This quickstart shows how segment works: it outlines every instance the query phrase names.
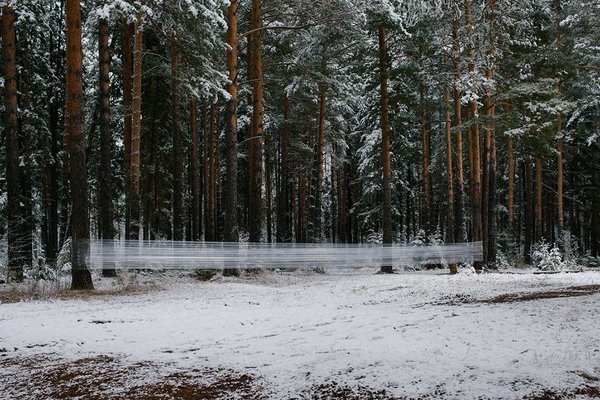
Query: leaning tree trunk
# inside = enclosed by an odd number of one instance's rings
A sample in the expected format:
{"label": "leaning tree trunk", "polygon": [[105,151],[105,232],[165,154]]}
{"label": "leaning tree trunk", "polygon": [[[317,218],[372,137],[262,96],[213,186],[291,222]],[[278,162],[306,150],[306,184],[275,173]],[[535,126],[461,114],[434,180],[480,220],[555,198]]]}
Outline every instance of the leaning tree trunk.
{"label": "leaning tree trunk", "polygon": [[[388,57],[386,45],[385,31],[383,25],[380,25],[378,31],[379,55],[380,79],[381,124],[382,138],[383,183],[383,242],[384,246],[391,246],[393,241],[392,225],[391,194],[391,167],[390,146],[388,92],[387,86],[388,82]],[[383,265],[380,272],[387,273],[393,273],[393,265]]]}
{"label": "leaning tree trunk", "polygon": [[94,289],[90,271],[87,267],[86,259],[89,248],[89,226],[88,213],[86,160],[85,145],[83,101],[81,33],[80,0],[66,0],[67,40],[66,67],[65,141],[69,159],[69,174],[71,189],[72,213],[71,229],[72,245],[72,289]]}
{"label": "leaning tree trunk", "polygon": [[250,36],[250,58],[251,62],[249,74],[252,84],[252,111],[249,150],[249,237],[250,242],[260,242],[262,235],[262,168],[263,99],[263,86],[262,47],[261,43],[262,31],[262,0],[252,0],[251,4],[250,21],[250,30],[254,32]]}
{"label": "leaning tree trunk", "polygon": [[15,15],[11,6],[3,6],[2,11],[2,34],[4,65],[5,109],[6,170],[7,192],[7,208],[6,212],[8,229],[8,264],[9,278],[20,282],[23,278],[23,241],[19,236],[22,230],[20,228],[24,222],[21,204],[21,191],[19,165],[19,155],[18,118],[16,50]]}
{"label": "leaning tree trunk", "polygon": [[139,239],[140,227],[140,152],[141,127],[142,83],[142,66],[143,34],[141,30],[142,18],[141,13],[137,13],[134,31],[133,73],[132,98],[132,124],[131,147],[131,197],[130,206],[131,206],[129,239],[135,240]]}
{"label": "leaning tree trunk", "polygon": [[[99,22],[99,62],[100,75],[99,79],[100,83],[100,163],[98,196],[100,231],[100,237],[103,239],[114,239],[114,234],[113,222],[112,193],[111,159],[112,139],[110,129],[110,80],[109,75],[111,56],[109,46],[109,32],[108,21],[102,18]],[[116,275],[115,268],[105,267],[102,272],[103,276],[111,277]]]}

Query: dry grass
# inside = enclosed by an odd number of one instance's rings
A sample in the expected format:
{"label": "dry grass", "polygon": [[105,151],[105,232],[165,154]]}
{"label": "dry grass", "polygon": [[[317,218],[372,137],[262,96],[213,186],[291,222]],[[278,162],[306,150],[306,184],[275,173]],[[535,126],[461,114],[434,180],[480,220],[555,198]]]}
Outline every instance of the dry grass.
{"label": "dry grass", "polygon": [[52,355],[41,355],[30,357],[10,357],[5,353],[0,354],[0,391],[5,399],[53,399],[126,400],[193,399],[265,399],[261,389],[253,376],[222,369],[195,369],[187,371],[174,371],[165,366],[149,362],[127,364],[114,357],[101,355],[72,361],[65,360]]}
{"label": "dry grass", "polygon": [[94,290],[70,290],[68,285],[61,281],[55,282],[33,282],[24,282],[17,285],[0,285],[0,304],[15,303],[23,301],[42,300],[60,300],[87,299],[104,297],[136,295],[143,294],[155,291],[163,290],[165,289],[156,284],[144,284],[115,282],[114,287],[101,287]]}

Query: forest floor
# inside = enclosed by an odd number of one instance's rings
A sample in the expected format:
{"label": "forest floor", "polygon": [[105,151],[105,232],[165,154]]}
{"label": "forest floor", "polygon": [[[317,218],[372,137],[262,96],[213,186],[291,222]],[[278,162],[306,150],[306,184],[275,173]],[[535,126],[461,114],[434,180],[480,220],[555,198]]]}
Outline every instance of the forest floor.
{"label": "forest floor", "polygon": [[518,273],[460,274],[453,277],[439,271],[379,275],[371,268],[330,271],[324,274],[303,271],[250,273],[239,278],[218,278],[202,283],[190,272],[122,272],[119,278],[95,278],[95,292],[70,292],[64,283],[0,285],[0,398],[5,399],[428,399],[589,399],[600,397],[600,306],[600,272],[541,275],[524,270]]}

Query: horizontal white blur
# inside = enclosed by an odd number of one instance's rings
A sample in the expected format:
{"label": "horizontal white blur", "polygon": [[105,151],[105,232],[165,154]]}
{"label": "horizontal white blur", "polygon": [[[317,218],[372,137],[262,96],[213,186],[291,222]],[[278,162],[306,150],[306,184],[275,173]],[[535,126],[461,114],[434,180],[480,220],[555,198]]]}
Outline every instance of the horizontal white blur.
{"label": "horizontal white blur", "polygon": [[90,268],[147,269],[213,269],[236,268],[287,268],[397,266],[424,264],[447,264],[470,263],[482,260],[483,254],[482,242],[457,243],[427,246],[405,246],[393,245],[389,246],[362,244],[251,243],[206,242],[174,241],[147,241],[100,240],[91,242],[88,263]]}

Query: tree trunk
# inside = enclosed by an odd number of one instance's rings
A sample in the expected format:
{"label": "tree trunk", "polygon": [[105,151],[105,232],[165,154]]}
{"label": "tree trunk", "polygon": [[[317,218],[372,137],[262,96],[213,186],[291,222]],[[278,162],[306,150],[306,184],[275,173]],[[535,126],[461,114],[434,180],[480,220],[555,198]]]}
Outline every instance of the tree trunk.
{"label": "tree trunk", "polygon": [[460,48],[458,40],[458,28],[459,24],[458,17],[455,17],[453,23],[453,47],[454,81],[454,92],[453,96],[455,125],[457,129],[455,140],[455,160],[454,165],[456,172],[454,175],[456,182],[455,195],[456,195],[454,227],[455,226],[454,238],[456,242],[462,242],[465,236],[464,229],[464,183],[463,160],[463,148],[462,131],[461,127],[462,123],[462,113],[461,92],[459,88],[459,84],[461,77],[460,61],[459,56]]}
{"label": "tree trunk", "polygon": [[528,161],[523,161],[524,167],[523,165],[522,171],[524,179],[523,190],[523,203],[522,207],[524,208],[524,259],[525,263],[530,264],[531,262],[531,248],[533,239],[532,235],[533,227],[533,180],[530,162]]}
{"label": "tree trunk", "polygon": [[[591,197],[591,219],[590,242],[590,253],[592,257],[596,257],[600,256],[600,191],[596,189],[592,190]],[[597,169],[593,169],[592,174],[592,182],[598,183],[600,177]]]}
{"label": "tree trunk", "polygon": [[141,13],[137,13],[134,31],[134,46],[133,57],[132,114],[131,153],[131,198],[130,205],[131,209],[130,220],[130,230],[128,239],[135,240],[139,239],[140,227],[140,144],[141,137],[142,73],[143,32],[141,31],[142,17]]}
{"label": "tree trunk", "polygon": [[426,93],[424,84],[420,83],[419,87],[420,103],[420,117],[422,148],[422,198],[421,219],[421,223],[428,237],[434,230],[432,219],[433,211],[432,207],[433,203],[432,192],[432,183],[430,170],[431,160],[431,152],[430,137],[428,117],[428,113],[426,105]]}
{"label": "tree trunk", "polygon": [[[558,138],[557,143],[557,153],[558,151],[557,160],[557,212],[558,226],[559,234],[564,228],[563,184],[564,180],[563,175],[563,154],[564,148],[562,134],[562,113],[558,111],[557,116],[556,129]],[[556,23],[557,35],[557,51],[561,53],[561,37],[560,24]],[[558,97],[561,93],[561,83],[559,79],[557,87]]]}
{"label": "tree trunk", "polygon": [[71,187],[72,213],[71,231],[72,243],[72,289],[94,289],[90,271],[87,267],[86,259],[89,248],[89,228],[87,194],[87,181],[84,126],[82,68],[81,25],[79,0],[66,0],[67,49],[66,58],[66,93],[65,116],[66,146],[69,156],[69,175]]}
{"label": "tree trunk", "polygon": [[542,196],[543,192],[542,183],[542,161],[541,156],[537,155],[535,161],[536,202],[535,215],[536,216],[535,223],[535,237],[534,235],[536,241],[541,240],[543,235],[543,200]]}
{"label": "tree trunk", "polygon": [[159,103],[160,99],[157,95],[159,83],[157,76],[152,76],[150,84],[150,92],[148,98],[152,100],[149,112],[149,124],[147,144],[146,148],[149,156],[149,164],[147,168],[146,189],[147,196],[145,196],[144,209],[144,230],[144,238],[151,240],[155,240],[162,232],[162,227],[160,223],[160,209],[159,204],[162,192],[158,183],[158,163],[159,135],[157,131],[157,113],[160,107]]}
{"label": "tree trunk", "polygon": [[[60,208],[59,231],[59,244],[58,249],[60,253],[71,233],[71,209],[70,194],[69,171],[68,164],[69,166],[69,157],[68,152],[64,151],[61,156],[62,160],[63,169],[62,171],[60,193]],[[64,141],[64,134],[63,136],[63,143]],[[66,92],[65,97],[66,99]]]}
{"label": "tree trunk", "polygon": [[22,231],[21,226],[25,223],[21,205],[21,187],[19,165],[19,156],[18,117],[16,48],[15,15],[12,7],[4,5],[2,9],[2,29],[5,99],[5,125],[6,159],[7,203],[6,211],[8,231],[8,265],[9,279],[22,282],[23,276],[24,250],[23,241],[20,235]]}
{"label": "tree trunk", "polygon": [[[226,106],[225,145],[225,176],[224,199],[224,240],[228,242],[236,242],[239,240],[237,208],[238,198],[237,194],[238,168],[237,157],[238,153],[237,130],[237,112],[238,90],[237,85],[238,63],[237,12],[239,8],[239,4],[237,0],[231,0],[227,10],[227,21],[228,25],[227,36],[227,42],[230,48],[227,54],[227,65],[229,82],[227,86],[227,90],[230,96]],[[234,271],[225,270],[229,273]]]}
{"label": "tree trunk", "polygon": [[210,229],[210,219],[209,214],[210,182],[209,178],[210,164],[209,152],[210,146],[210,123],[211,117],[210,110],[206,105],[205,101],[202,102],[203,128],[203,202],[204,228],[204,241],[212,241]]}
{"label": "tree trunk", "polygon": [[[481,203],[482,199],[481,168],[480,135],[479,125],[476,123],[470,129],[469,146],[471,178],[471,203],[472,225],[472,241],[482,241],[482,216]],[[465,23],[467,27],[467,33],[470,39],[473,37],[473,26],[472,17],[471,0],[464,0],[465,10]],[[474,61],[475,53],[472,44],[469,53],[469,61],[468,68],[471,75],[475,74],[475,66]],[[469,108],[470,118],[476,119],[478,115],[477,103],[474,99],[469,102]],[[475,268],[477,271],[481,270],[481,263],[475,262]],[[476,90],[473,85],[472,90]]]}
{"label": "tree trunk", "polygon": [[179,128],[179,51],[176,31],[174,30],[171,36],[171,115],[171,129],[173,144],[173,240],[178,241],[183,240],[185,227],[184,218],[183,194],[184,190],[183,186],[184,182],[183,147],[181,132]]}
{"label": "tree trunk", "polygon": [[[488,210],[489,212],[486,217],[488,218],[488,235],[487,239],[488,247],[487,261],[490,265],[494,265],[496,262],[497,247],[496,238],[497,233],[496,202],[496,155],[495,132],[495,128],[492,123],[491,129],[490,148],[488,191]],[[492,109],[492,116],[494,112]]]}
{"label": "tree trunk", "polygon": [[307,196],[308,192],[307,188],[308,184],[307,179],[307,173],[305,168],[301,167],[300,174],[298,185],[298,213],[297,230],[296,241],[300,243],[305,243],[307,240],[307,232],[306,228],[307,224]]}
{"label": "tree trunk", "polygon": [[[59,112],[59,91],[54,88],[48,92],[49,135],[45,137],[46,150],[48,157],[44,164],[44,213],[45,223],[43,227],[44,247],[46,263],[52,266],[55,265],[56,258],[58,254],[58,193],[59,145],[59,121],[60,117]],[[53,35],[51,33],[49,37],[51,64],[57,76],[62,64],[60,58],[59,53],[55,48]]]}
{"label": "tree trunk", "polygon": [[262,5],[262,0],[251,0],[250,25],[250,30],[254,31],[250,36],[250,44],[249,48],[251,61],[249,75],[252,82],[252,107],[251,128],[249,144],[249,228],[249,238],[250,242],[260,242],[262,235],[262,146],[263,120],[263,86],[262,47],[261,43],[262,31],[262,13],[261,9]]}
{"label": "tree trunk", "polygon": [[[453,243],[455,230],[454,225],[455,212],[454,211],[454,194],[453,183],[454,179],[453,174],[453,157],[451,116],[450,95],[450,90],[447,83],[444,88],[444,105],[445,127],[446,153],[447,179],[447,214],[446,241],[449,243]],[[451,274],[457,274],[457,269],[456,264],[449,264],[449,270]],[[447,64],[447,55],[444,60]]]}
{"label": "tree trunk", "polygon": [[351,212],[353,204],[352,193],[352,189],[351,178],[352,170],[351,163],[352,165],[351,147],[349,147],[346,152],[346,158],[344,164],[344,185],[343,189],[344,193],[343,200],[344,198],[343,207],[344,212],[341,214],[344,216],[345,222],[344,243],[352,243],[352,232],[353,216]]}
{"label": "tree trunk", "polygon": [[214,210],[215,218],[215,231],[214,236],[216,241],[222,241],[222,228],[223,224],[222,211],[222,183],[221,170],[222,172],[221,163],[221,151],[219,135],[218,110],[217,106],[217,113],[215,117],[215,212]]}
{"label": "tree trunk", "polygon": [[322,197],[324,174],[324,162],[325,156],[324,152],[325,142],[325,124],[326,102],[326,85],[323,78],[326,74],[327,65],[326,54],[326,49],[323,47],[321,61],[321,73],[323,76],[318,84],[318,97],[317,101],[318,105],[317,120],[317,129],[315,138],[314,155],[313,165],[314,165],[311,187],[310,219],[309,223],[310,227],[310,236],[309,240],[316,243],[320,242],[322,233]]}
{"label": "tree trunk", "polygon": [[[495,126],[492,120],[495,113],[495,107],[492,90],[487,88],[485,95],[484,102],[484,112],[487,119],[485,130],[484,149],[484,178],[483,217],[484,261],[489,265],[493,265],[496,260],[496,240],[495,183],[496,162],[495,157],[496,152],[495,147]],[[489,46],[487,51],[488,63],[493,63],[493,53],[495,45],[494,32],[493,28],[495,7],[495,0],[489,0],[487,3],[487,13],[486,18],[489,28]],[[488,82],[493,82],[494,78],[494,72],[492,64],[488,64],[485,71],[485,75]]]}
{"label": "tree trunk", "polygon": [[[266,228],[266,243],[272,243],[272,153],[272,147],[270,143],[272,136],[270,135],[265,137],[265,198]],[[269,140],[267,143],[267,137]]]}
{"label": "tree trunk", "polygon": [[[18,234],[22,247],[21,264],[25,267],[33,267],[33,233],[35,226],[33,211],[34,202],[33,197],[33,159],[32,148],[33,140],[32,133],[34,128],[31,124],[30,112],[30,77],[25,74],[20,80],[21,84],[18,90],[21,94],[20,99],[20,108],[24,111],[21,116],[21,120],[18,124],[20,151],[20,191],[21,221]],[[22,49],[21,56],[21,60],[17,59],[17,63],[21,65],[28,62],[29,49],[28,44],[29,40],[26,27],[22,27],[19,32],[21,36],[19,40]]]}
{"label": "tree trunk", "polygon": [[[109,32],[108,21],[105,19],[99,19],[99,64],[100,75],[99,79],[100,87],[100,163],[98,195],[100,235],[101,239],[114,239],[114,234],[113,221],[111,160],[112,138],[110,130],[110,80],[109,76],[110,70],[111,55],[109,47]],[[116,273],[115,269],[107,266],[103,266],[102,275],[106,277],[115,277]]]}
{"label": "tree trunk", "polygon": [[[512,136],[508,136],[507,141],[507,152],[508,174],[508,192],[507,207],[508,229],[511,235],[513,231],[514,213],[514,190],[515,170],[514,153],[513,144],[513,140]],[[510,111],[510,105],[506,105],[504,112],[509,113]]]}
{"label": "tree trunk", "polygon": [[208,163],[207,173],[207,212],[206,225],[205,240],[210,241],[215,241],[216,221],[216,186],[215,182],[216,178],[215,154],[216,104],[212,103],[210,107],[210,118],[208,134],[209,134],[208,141],[207,159]]}
{"label": "tree trunk", "polygon": [[[237,84],[238,62],[237,13],[239,8],[239,4],[237,0],[231,0],[227,10],[227,22],[228,26],[227,35],[227,42],[230,47],[227,53],[227,57],[226,61],[227,65],[229,82],[227,88],[230,98],[226,105],[225,146],[226,157],[225,166],[224,211],[224,240],[228,242],[235,242],[239,240],[237,207],[238,203],[238,194],[237,190],[238,178],[238,167],[237,158],[238,154],[237,127],[237,112],[238,90]],[[222,273],[226,276],[235,276],[240,273],[235,269],[225,269]]]}
{"label": "tree trunk", "polygon": [[289,114],[289,99],[287,93],[284,88],[283,99],[283,123],[280,142],[280,161],[281,165],[280,178],[280,182],[278,194],[277,232],[277,242],[291,242],[290,228],[289,224],[290,212],[290,189],[289,184],[290,180],[289,165],[289,147],[290,137],[288,116]]}
{"label": "tree trunk", "polygon": [[190,175],[191,197],[191,207],[190,211],[191,227],[191,240],[196,241],[200,239],[200,213],[201,209],[200,200],[200,172],[198,163],[199,147],[198,149],[196,100],[193,96],[190,101],[189,109],[190,113],[190,125],[191,147],[191,155],[190,159],[191,169]]}
{"label": "tree trunk", "polygon": [[131,212],[132,208],[131,201],[131,192],[132,188],[131,183],[131,140],[132,136],[133,82],[133,63],[132,38],[134,29],[131,23],[124,21],[122,25],[122,65],[123,87],[124,128],[123,136],[124,146],[124,169],[125,211],[125,237],[129,240],[131,229]]}
{"label": "tree trunk", "polygon": [[[388,81],[388,55],[387,53],[385,31],[383,25],[380,25],[378,31],[379,55],[380,81],[381,124],[382,138],[383,187],[383,246],[391,246],[393,242],[391,199],[391,168],[390,145],[388,91],[387,87]],[[393,273],[393,265],[384,265],[380,268],[382,273]]]}

